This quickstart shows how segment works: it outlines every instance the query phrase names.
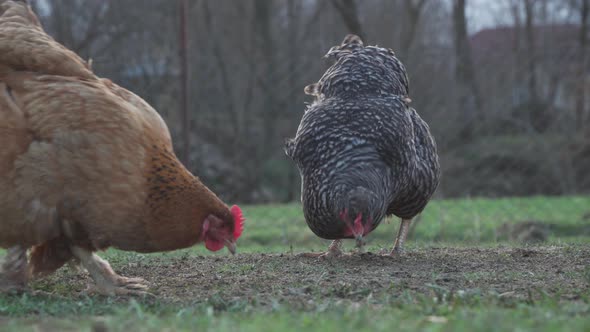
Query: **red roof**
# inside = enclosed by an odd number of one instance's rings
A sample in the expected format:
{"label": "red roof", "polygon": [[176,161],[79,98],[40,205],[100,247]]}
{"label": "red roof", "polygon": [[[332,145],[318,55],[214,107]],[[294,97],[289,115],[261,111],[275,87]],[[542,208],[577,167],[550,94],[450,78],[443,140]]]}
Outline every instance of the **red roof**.
{"label": "red roof", "polygon": [[[518,29],[512,26],[503,26],[494,28],[484,29],[478,32],[470,37],[470,43],[474,60],[477,63],[489,58],[502,57],[512,54],[517,50],[517,37],[519,35],[522,49],[526,48],[525,34],[524,27]],[[559,24],[555,25],[534,26],[535,46],[538,54],[551,55],[561,57],[568,54],[571,55],[577,47],[580,27],[573,24]]]}

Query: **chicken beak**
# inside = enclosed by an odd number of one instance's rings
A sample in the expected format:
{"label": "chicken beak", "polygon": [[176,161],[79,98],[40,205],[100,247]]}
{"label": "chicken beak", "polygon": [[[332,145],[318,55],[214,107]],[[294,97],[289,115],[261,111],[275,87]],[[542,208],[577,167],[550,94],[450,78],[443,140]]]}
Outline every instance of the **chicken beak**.
{"label": "chicken beak", "polygon": [[356,242],[356,247],[360,248],[364,245],[363,240],[363,235],[361,234],[355,236]]}
{"label": "chicken beak", "polygon": [[226,245],[228,249],[232,255],[235,255],[236,251],[236,246],[235,242],[229,241],[231,240],[226,240]]}

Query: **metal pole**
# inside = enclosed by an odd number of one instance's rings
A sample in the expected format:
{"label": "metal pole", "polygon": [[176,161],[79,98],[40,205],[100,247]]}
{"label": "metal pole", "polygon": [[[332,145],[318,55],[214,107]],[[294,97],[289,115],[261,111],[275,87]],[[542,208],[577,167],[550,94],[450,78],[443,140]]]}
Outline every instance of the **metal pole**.
{"label": "metal pole", "polygon": [[189,101],[188,90],[189,79],[188,72],[188,31],[187,27],[188,17],[188,0],[179,0],[180,10],[180,72],[181,98],[180,109],[182,125],[182,134],[183,146],[181,158],[183,161],[186,167],[190,169],[190,120],[188,106]]}

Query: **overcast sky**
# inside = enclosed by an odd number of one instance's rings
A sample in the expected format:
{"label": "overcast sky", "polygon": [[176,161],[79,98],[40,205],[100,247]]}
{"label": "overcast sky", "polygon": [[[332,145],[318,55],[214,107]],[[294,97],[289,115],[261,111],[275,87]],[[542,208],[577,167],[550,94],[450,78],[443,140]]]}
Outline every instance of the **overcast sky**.
{"label": "overcast sky", "polygon": [[500,0],[467,0],[466,16],[467,15],[470,33],[475,33],[482,29],[502,25],[507,25],[511,23],[511,19],[505,5]]}

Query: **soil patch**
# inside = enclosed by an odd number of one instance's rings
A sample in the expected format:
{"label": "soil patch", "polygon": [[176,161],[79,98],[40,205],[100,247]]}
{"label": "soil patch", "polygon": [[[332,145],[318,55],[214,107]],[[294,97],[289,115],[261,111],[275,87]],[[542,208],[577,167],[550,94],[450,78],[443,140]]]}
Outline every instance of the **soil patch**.
{"label": "soil patch", "polygon": [[[151,292],[164,301],[193,303],[205,301],[222,306],[245,301],[264,306],[279,302],[305,306],[311,302],[326,299],[340,299],[359,301],[368,297],[399,296],[406,292],[425,294],[441,291],[456,292],[474,291],[486,293],[493,292],[506,296],[526,299],[535,290],[567,300],[576,300],[588,292],[590,280],[590,247],[573,247],[481,248],[430,248],[410,251],[399,257],[384,257],[371,253],[357,254],[323,260],[287,254],[240,254],[234,257],[191,256],[176,258],[150,257],[122,264],[113,264],[116,271],[122,275],[145,278],[151,285]],[[63,289],[65,283],[69,292],[83,291],[90,280],[87,274],[76,272],[70,269],[62,269],[57,273],[37,283],[33,288],[41,287],[50,292],[54,289]]]}

